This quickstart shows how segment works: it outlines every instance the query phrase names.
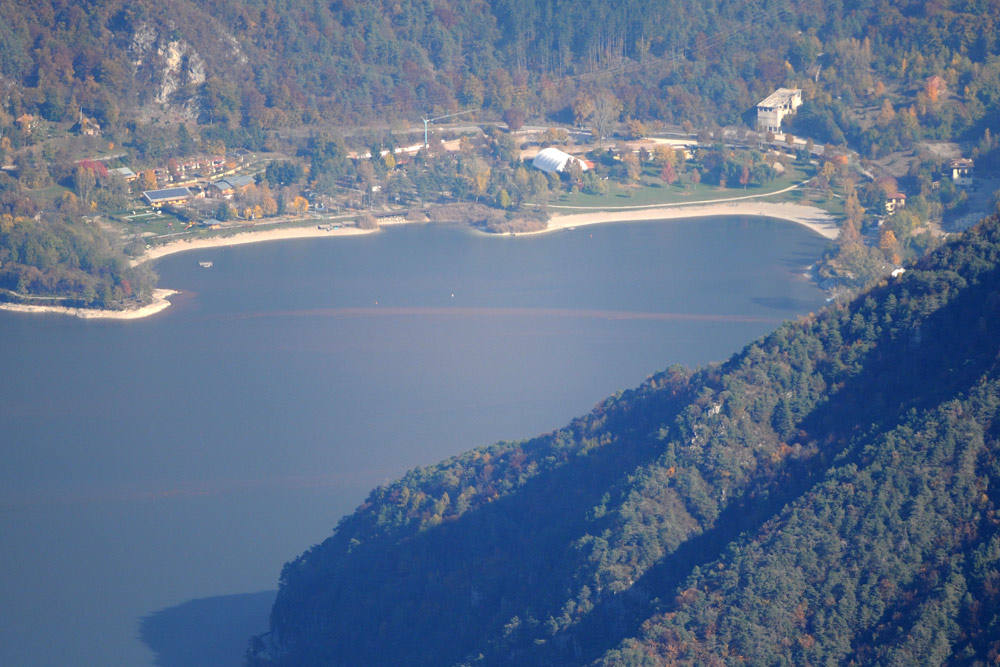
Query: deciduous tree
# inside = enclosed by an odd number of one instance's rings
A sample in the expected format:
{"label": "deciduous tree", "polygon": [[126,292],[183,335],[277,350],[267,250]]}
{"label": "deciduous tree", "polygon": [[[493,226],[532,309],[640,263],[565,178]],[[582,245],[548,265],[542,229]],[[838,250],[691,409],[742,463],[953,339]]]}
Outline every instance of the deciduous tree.
{"label": "deciduous tree", "polygon": [[601,91],[593,97],[593,108],[590,117],[597,135],[599,145],[603,145],[603,139],[609,136],[612,128],[619,118],[622,108],[621,102],[609,91]]}

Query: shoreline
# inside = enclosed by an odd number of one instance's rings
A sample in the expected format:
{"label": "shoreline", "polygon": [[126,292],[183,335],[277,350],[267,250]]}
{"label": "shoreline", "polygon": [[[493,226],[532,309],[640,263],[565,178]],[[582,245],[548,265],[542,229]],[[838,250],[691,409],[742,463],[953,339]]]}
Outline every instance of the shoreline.
{"label": "shoreline", "polygon": [[[552,217],[544,230],[506,234],[488,234],[492,236],[529,236],[549,233],[580,226],[599,224],[681,219],[716,216],[748,216],[776,218],[801,225],[830,240],[836,239],[838,231],[834,216],[816,207],[799,204],[743,201],[717,203],[670,205],[651,207],[559,214]],[[355,227],[342,227],[338,229],[321,229],[317,226],[295,227],[242,232],[229,236],[218,236],[201,239],[172,241],[152,248],[132,262],[133,266],[180,252],[271,241],[371,234],[380,230],[362,230]],[[170,306],[169,297],[179,292],[170,289],[158,288],[153,290],[153,302],[140,308],[122,311],[45,305],[0,303],[0,310],[29,313],[57,313],[87,319],[133,320],[147,317],[162,311]]]}
{"label": "shoreline", "polygon": [[0,303],[0,310],[25,313],[51,313],[68,315],[84,319],[103,319],[128,320],[144,318],[159,313],[170,306],[169,297],[179,293],[174,290],[163,288],[155,288],[153,292],[153,301],[149,304],[135,309],[115,310],[60,306],[5,303]]}
{"label": "shoreline", "polygon": [[822,209],[802,204],[741,201],[710,204],[691,204],[615,210],[600,210],[589,212],[557,214],[550,218],[546,229],[532,232],[515,232],[514,235],[521,236],[544,234],[574,227],[598,224],[660,220],[671,220],[691,218],[721,216],[748,216],[776,218],[801,225],[830,240],[835,240],[839,232],[835,217]]}
{"label": "shoreline", "polygon": [[133,266],[158,259],[165,256],[186,251],[272,241],[293,239],[359,235],[377,232],[378,229],[364,230],[353,227],[341,227],[337,229],[320,229],[318,224],[308,227],[292,227],[245,231],[229,236],[216,236],[200,239],[171,241],[147,250],[143,255],[132,262]]}

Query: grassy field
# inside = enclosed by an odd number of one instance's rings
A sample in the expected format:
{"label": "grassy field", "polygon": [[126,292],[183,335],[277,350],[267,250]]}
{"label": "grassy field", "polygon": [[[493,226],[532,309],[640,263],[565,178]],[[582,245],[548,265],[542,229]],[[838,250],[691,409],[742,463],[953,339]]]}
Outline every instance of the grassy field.
{"label": "grassy field", "polygon": [[835,216],[844,216],[844,197],[842,188],[834,188],[829,193],[812,187],[800,187],[784,193],[762,197],[760,201],[771,202],[788,202],[812,206],[822,209]]}
{"label": "grassy field", "polygon": [[[233,226],[220,229],[209,229],[199,226],[193,226],[185,231],[186,223],[179,223],[175,221],[173,227],[166,227],[166,231],[152,237],[148,237],[146,242],[153,245],[179,240],[188,240],[230,236],[252,231],[263,231],[278,228],[312,227],[329,224],[338,225],[353,224],[356,216],[348,215],[339,216],[298,218],[268,219],[260,220],[249,223],[243,222]],[[166,223],[158,222],[136,228],[140,233],[144,231],[154,231],[165,228]]]}
{"label": "grassy field", "polygon": [[[761,196],[784,189],[810,178],[815,174],[816,168],[812,163],[795,161],[787,172],[765,186],[733,187],[722,188],[718,186],[704,183],[684,185],[677,183],[669,186],[660,179],[658,171],[652,168],[645,168],[638,184],[624,185],[609,181],[609,189],[607,195],[594,195],[581,192],[564,194],[549,204],[550,208],[569,207],[586,207],[598,210],[640,206],[671,205],[748,196]],[[787,202],[791,192],[780,195]]]}
{"label": "grassy field", "polygon": [[182,231],[188,225],[173,216],[148,207],[137,207],[137,208],[113,214],[112,218],[122,226],[124,234],[131,235],[153,233],[156,237]]}

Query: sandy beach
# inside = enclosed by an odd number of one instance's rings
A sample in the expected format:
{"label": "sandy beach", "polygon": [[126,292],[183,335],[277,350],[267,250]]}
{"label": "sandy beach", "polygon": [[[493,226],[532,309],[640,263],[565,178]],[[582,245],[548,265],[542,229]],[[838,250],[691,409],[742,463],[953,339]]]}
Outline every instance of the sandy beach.
{"label": "sandy beach", "polygon": [[[193,250],[290,239],[357,235],[370,233],[378,230],[360,230],[353,227],[343,227],[336,229],[320,229],[318,225],[309,227],[291,227],[242,232],[231,236],[221,236],[190,240],[178,240],[150,248],[143,256],[132,261],[134,265],[157,259],[171,254]],[[0,310],[27,313],[51,313],[68,315],[86,319],[104,319],[127,320],[140,319],[159,313],[170,306],[169,297],[178,293],[174,290],[160,288],[153,290],[153,301],[143,307],[123,310],[95,309],[47,305],[0,303]]]}
{"label": "sandy beach", "polygon": [[319,226],[333,223],[318,223],[317,225],[306,227],[289,227],[243,232],[230,236],[217,236],[199,239],[174,241],[153,247],[138,259],[134,260],[133,265],[157,259],[168,255],[191,250],[282,240],[321,237],[348,236],[371,233],[378,230],[362,230],[355,227],[341,227],[337,229],[320,229]]}
{"label": "sandy beach", "polygon": [[790,221],[804,226],[829,239],[836,239],[838,232],[835,217],[820,208],[792,203],[775,203],[747,200],[671,206],[637,207],[618,210],[565,213],[556,214],[549,220],[547,229],[523,234],[541,234],[574,227],[615,222],[626,222],[656,220],[666,220],[714,216],[763,216]]}
{"label": "sandy beach", "polygon": [[28,313],[52,313],[68,315],[86,319],[105,319],[128,320],[144,318],[160,312],[170,306],[168,297],[178,293],[174,290],[157,288],[153,292],[153,299],[151,303],[138,309],[116,310],[94,309],[48,305],[39,305],[0,303],[0,310]]}

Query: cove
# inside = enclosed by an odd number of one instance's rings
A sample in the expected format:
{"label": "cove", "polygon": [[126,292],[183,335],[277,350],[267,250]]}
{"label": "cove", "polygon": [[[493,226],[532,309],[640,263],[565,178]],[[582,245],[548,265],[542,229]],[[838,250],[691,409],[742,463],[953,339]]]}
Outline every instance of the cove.
{"label": "cove", "polygon": [[[226,634],[235,666],[243,656],[234,639],[266,628],[266,593],[275,588],[282,564],[329,534],[340,517],[361,502],[369,489],[406,471],[493,441],[528,437],[561,426],[606,396],[674,363],[694,365],[722,359],[785,320],[821,308],[825,295],[802,276],[827,241],[798,225],[764,218],[707,218],[594,226],[533,237],[486,237],[464,227],[413,225],[365,236],[291,241],[192,251],[163,258],[156,264],[162,286],[182,291],[166,311],[147,319],[121,323],[1,312],[4,409],[0,410],[0,553],[6,566],[0,574],[0,664],[169,664],[173,656],[191,656],[179,646],[192,614],[221,609],[240,626]],[[231,612],[242,599],[253,603],[252,615]]]}

